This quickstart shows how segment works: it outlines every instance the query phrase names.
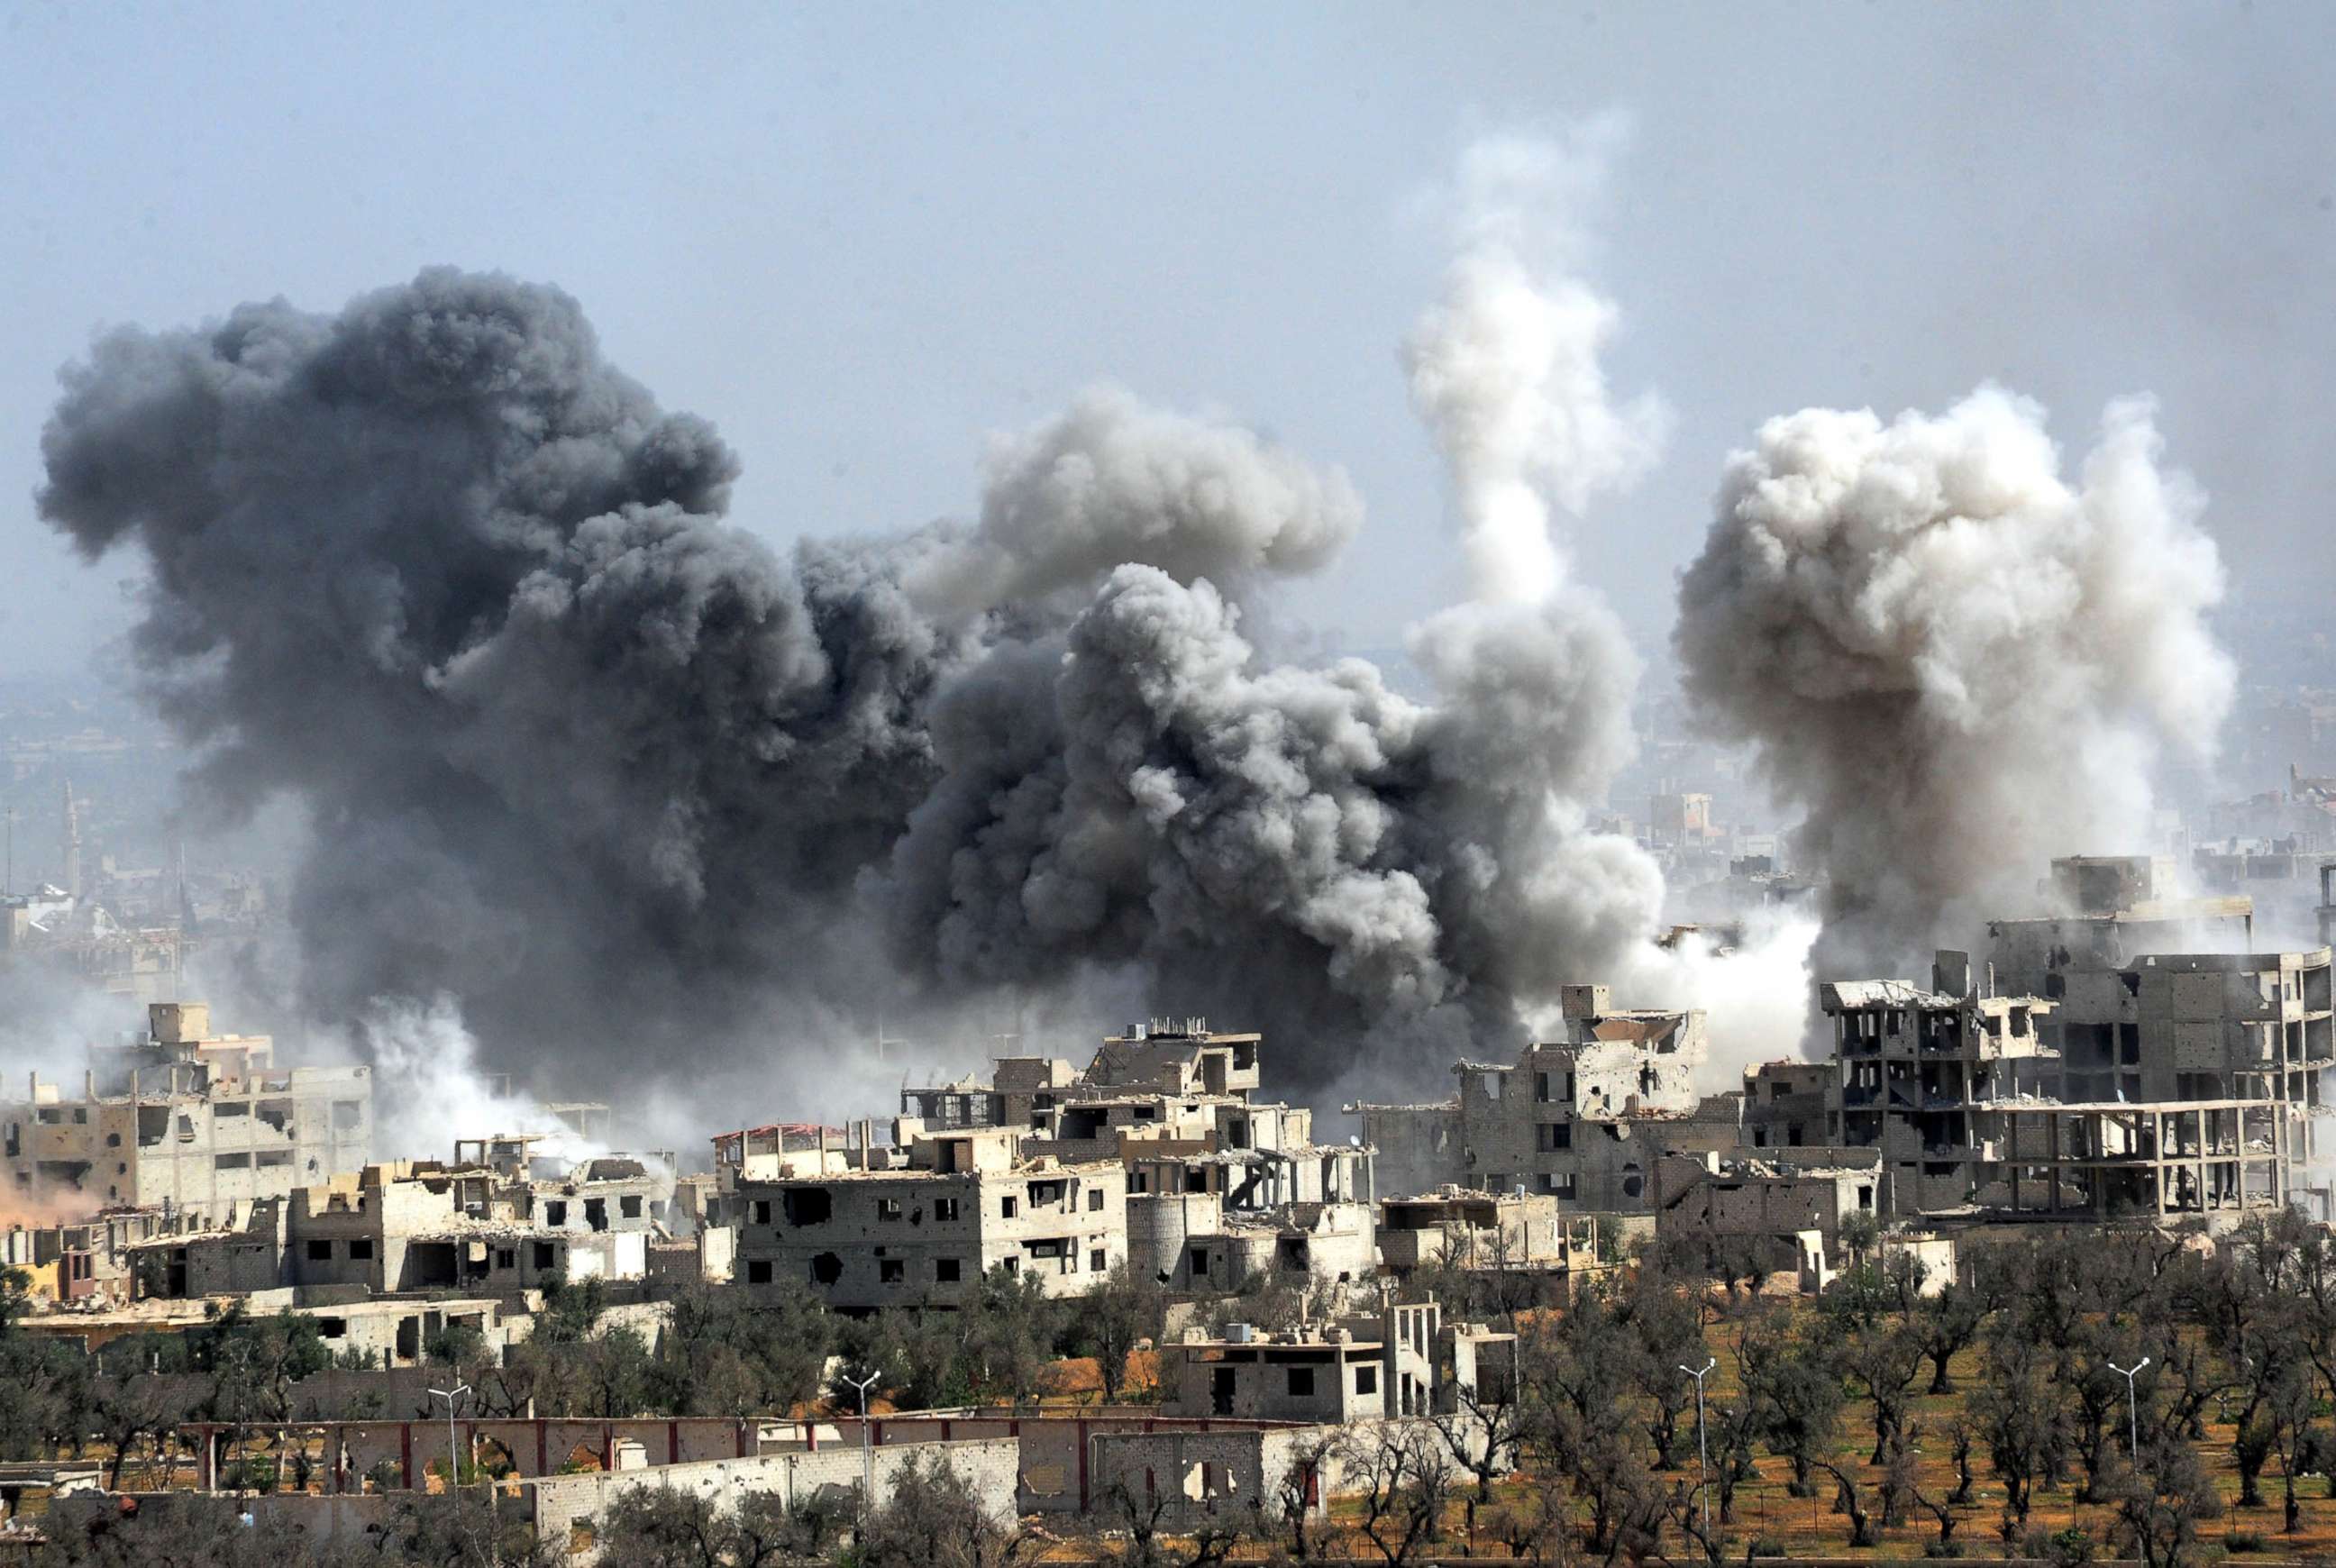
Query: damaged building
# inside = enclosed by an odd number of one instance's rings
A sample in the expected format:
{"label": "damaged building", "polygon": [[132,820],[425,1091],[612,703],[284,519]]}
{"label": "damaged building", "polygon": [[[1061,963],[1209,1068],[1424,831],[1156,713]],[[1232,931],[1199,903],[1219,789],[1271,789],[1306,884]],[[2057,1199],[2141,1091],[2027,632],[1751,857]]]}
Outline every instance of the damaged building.
{"label": "damaged building", "polygon": [[1390,1193],[1426,1193],[1449,1186],[1545,1194],[1573,1210],[1643,1213],[1652,1203],[1649,1179],[1655,1158],[1669,1148],[1731,1147],[1737,1142],[1738,1106],[1731,1095],[1709,1115],[1695,1082],[1709,1050],[1701,1010],[1614,1009],[1605,986],[1580,985],[1562,989],[1562,1041],[1528,1045],[1514,1064],[1460,1062],[1453,1066],[1458,1087],[1453,1098],[1436,1105],[1350,1105],[1365,1144],[1378,1151],[1381,1186]]}
{"label": "damaged building", "polygon": [[1903,980],[1830,981],[1819,986],[1820,1005],[1833,1029],[1835,1044],[1834,1106],[1843,1147],[1877,1150],[1883,1173],[1880,1211],[1893,1217],[1937,1213],[1974,1203],[1996,1154],[1987,1136],[1990,1106],[1995,1102],[2046,1094],[2058,1083],[2058,1054],[2044,1041],[2039,1026],[2056,1004],[2037,998],[1985,995],[1973,990],[1967,955],[1941,952],[1928,989]]}
{"label": "damaged building", "polygon": [[992,1080],[904,1090],[902,1104],[925,1127],[1001,1125],[1027,1127],[1023,1154],[1073,1164],[1116,1160],[1126,1172],[1126,1234],[1130,1265],[1179,1293],[1236,1291],[1264,1277],[1300,1277],[1329,1284],[1354,1284],[1377,1271],[1373,1156],[1368,1147],[1316,1143],[1311,1110],[1260,1098],[1262,1041],[1257,1034],[1212,1032],[1203,1018],[1180,1018],[1134,1025],[1103,1041],[1085,1069],[1055,1058],[1009,1057],[998,1060]]}
{"label": "damaged building", "polygon": [[[2301,1200],[2325,1215],[2329,1195],[2309,1183],[2331,1058],[2330,951],[2251,953],[2245,901],[2164,899],[2167,863],[2150,857],[2083,857],[2054,862],[2054,884],[2074,914],[1993,923],[1994,960],[1976,978],[1964,954],[1941,952],[1928,991],[1902,981],[1829,981],[1819,996],[1834,1027],[1835,1088],[1843,1145],[1877,1150],[1881,1162],[1878,1209],[1889,1217],[2193,1217],[2218,1222]],[[2151,952],[2142,943],[2181,937],[2238,940],[2238,950]]]}
{"label": "damaged building", "polygon": [[372,1081],[368,1067],[277,1066],[267,1036],[211,1035],[208,1007],[199,1002],[151,1003],[146,1033],[121,1045],[93,1047],[79,1095],[33,1076],[23,1100],[0,1101],[0,1155],[15,1194],[31,1201],[79,1200],[95,1207],[155,1207],[214,1214],[364,1165],[371,1154]]}
{"label": "damaged building", "polygon": [[2282,1109],[2283,1187],[2329,1216],[2331,1193],[2307,1173],[2324,1160],[2321,1119],[2329,1110],[2329,1075],[2336,1066],[2330,948],[2256,951],[2250,901],[2245,898],[2183,899],[2172,896],[2173,862],[2164,857],[2076,857],[2054,862],[2052,887],[2071,914],[1990,923],[1990,967],[2000,982],[2051,998],[2057,1004],[2045,1029],[2060,1062],[2053,1096],[2070,1105],[2273,1103]]}
{"label": "damaged building", "polygon": [[747,1288],[802,1285],[836,1310],[866,1311],[890,1306],[950,1307],[965,1304],[991,1269],[1037,1277],[1049,1296],[1083,1294],[1126,1260],[1126,1171],[1117,1161],[1069,1162],[1024,1154],[1024,1132],[998,1126],[928,1133],[903,1117],[892,1148],[875,1148],[866,1123],[853,1146],[762,1147],[738,1137],[716,1140],[717,1211],[729,1229],[732,1280]]}
{"label": "damaged building", "polygon": [[[597,1156],[553,1174],[530,1166],[528,1137],[467,1141],[455,1163],[410,1162],[369,1166],[278,1197],[257,1199],[208,1229],[176,1231],[141,1241],[140,1295],[168,1299],[290,1290],[296,1302],[323,1292],[342,1300],[454,1291],[499,1298],[576,1280],[638,1281],[646,1274],[648,1246],[667,1234],[662,1221],[673,1186],[670,1169],[628,1156]],[[483,1149],[500,1150],[501,1159],[480,1157]]]}
{"label": "damaged building", "polygon": [[1436,1299],[1404,1304],[1384,1295],[1377,1310],[1269,1333],[1250,1324],[1231,1324],[1221,1339],[1195,1329],[1163,1351],[1163,1416],[1237,1417],[1336,1426],[1453,1412],[1465,1400],[1492,1405],[1510,1399],[1518,1385],[1517,1339],[1476,1324],[1445,1322]]}

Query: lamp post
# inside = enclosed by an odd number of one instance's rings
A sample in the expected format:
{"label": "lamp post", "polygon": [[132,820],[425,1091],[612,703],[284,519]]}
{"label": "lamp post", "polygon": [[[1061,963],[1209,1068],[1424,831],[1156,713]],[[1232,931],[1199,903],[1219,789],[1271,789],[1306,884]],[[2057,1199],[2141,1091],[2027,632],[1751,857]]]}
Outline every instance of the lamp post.
{"label": "lamp post", "polygon": [[458,1382],[453,1388],[447,1390],[431,1388],[426,1391],[434,1398],[442,1398],[446,1401],[449,1438],[449,1460],[448,1495],[453,1496],[459,1483],[459,1469],[455,1429],[455,1407],[460,1398],[472,1392],[468,1384]]}
{"label": "lamp post", "polygon": [[1698,1455],[1698,1490],[1701,1495],[1704,1531],[1708,1539],[1709,1531],[1709,1496],[1708,1484],[1708,1452],[1706,1437],[1704,1380],[1708,1373],[1716,1367],[1716,1358],[1708,1358],[1705,1367],[1698,1371],[1681,1365],[1677,1368],[1695,1380],[1697,1394]]}
{"label": "lamp post", "polygon": [[842,1379],[858,1390],[862,1429],[863,1480],[861,1516],[862,1533],[872,1510],[873,1471],[872,1457],[872,1432],[868,1411],[868,1390],[881,1374],[872,1371],[867,1378],[858,1380]]}
{"label": "lamp post", "polygon": [[2106,1363],[2111,1370],[2125,1378],[2128,1384],[2129,1431],[2129,1456],[2137,1466],[2138,1460],[2137,1427],[2137,1399],[2136,1380],[2138,1373],[2151,1364],[2151,1358],[2145,1356],[2131,1368],[2119,1368],[2113,1361]]}

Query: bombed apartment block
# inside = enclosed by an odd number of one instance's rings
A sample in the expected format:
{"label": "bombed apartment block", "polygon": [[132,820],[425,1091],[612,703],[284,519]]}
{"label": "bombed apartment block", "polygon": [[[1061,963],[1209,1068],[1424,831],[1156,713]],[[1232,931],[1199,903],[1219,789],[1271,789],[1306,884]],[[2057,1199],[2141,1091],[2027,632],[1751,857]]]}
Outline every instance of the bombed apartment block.
{"label": "bombed apartment block", "polygon": [[2018,1104],[2001,1107],[1995,1119],[2001,1162],[1997,1186],[1988,1195],[1990,1206],[2019,1217],[2235,1221],[2286,1207],[2298,1196],[2292,1182],[2299,1170],[2287,1107],[2261,1100],[2168,1101],[2141,1104]]}
{"label": "bombed apartment block", "polygon": [[1642,1213],[1650,1202],[1648,1177],[1654,1158],[1669,1147],[1733,1146],[1737,1135],[1733,1103],[1718,1119],[1704,1116],[1695,1078],[1708,1053],[1703,1012],[1614,1009],[1604,986],[1568,986],[1562,990],[1563,1040],[1528,1046],[1514,1063],[1455,1063],[1458,1093],[1447,1102],[1428,1105],[1352,1105],[1365,1144],[1381,1152],[1381,1187],[1391,1193],[1431,1193],[1448,1185],[1498,1192],[1519,1189],[1552,1197],[1572,1210]]}
{"label": "bombed apartment block", "polygon": [[667,1236],[662,1222],[672,1186],[670,1169],[630,1156],[598,1156],[551,1174],[528,1154],[535,1138],[507,1136],[460,1142],[455,1163],[410,1162],[374,1166],[276,1198],[258,1200],[208,1230],[156,1236],[144,1242],[140,1295],[164,1297],[238,1295],[288,1288],[297,1292],[345,1292],[348,1298],[449,1291],[502,1297],[576,1280],[635,1281],[645,1277],[649,1246]]}
{"label": "bombed apartment block", "polygon": [[1842,1146],[1878,1150],[1883,1171],[1882,1212],[1895,1217],[1962,1209],[1974,1202],[1995,1154],[1986,1136],[1988,1110],[1994,1103],[2045,1094],[2058,1082],[2058,1055],[2043,1039],[2040,1025],[2056,1005],[2038,998],[1974,993],[1967,954],[1942,951],[1928,990],[1903,980],[1834,981],[1819,986],[1820,1003],[1834,1030],[1836,1114]]}
{"label": "bombed apartment block", "polygon": [[261,1197],[283,1197],[305,1184],[364,1166],[370,1154],[372,1081],[366,1066],[277,1068],[268,1037],[210,1034],[208,1007],[192,1001],[150,1004],[147,1032],[122,1045],[92,1047],[91,1065],[78,1096],[34,1076],[23,1100],[0,1101],[0,1160],[18,1200],[84,1203],[91,1207],[158,1207],[217,1215]]}
{"label": "bombed apartment block", "polygon": [[2319,1117],[2330,1105],[2330,1073],[2336,1068],[2336,1025],[2332,1025],[2331,950],[2253,951],[2246,899],[2173,901],[2162,898],[2164,868],[2156,863],[2093,858],[2054,862],[2055,883],[2084,911],[2073,920],[1994,921],[1993,969],[2035,983],[2058,1003],[2046,1032],[2058,1048],[2060,1073],[2051,1093],[2068,1104],[2274,1102],[2285,1108],[2289,1185],[2328,1215],[2331,1193],[2302,1175],[2323,1158]]}
{"label": "bombed apartment block", "polygon": [[900,1132],[904,1146],[872,1148],[864,1125],[857,1147],[752,1151],[717,1139],[717,1161],[735,1148],[735,1162],[717,1164],[720,1211],[732,1231],[733,1281],[750,1288],[800,1284],[837,1310],[865,1311],[889,1306],[948,1307],[965,1304],[991,1269],[1037,1276],[1049,1296],[1082,1294],[1126,1261],[1126,1170],[1117,1160],[1070,1164],[1023,1155],[1021,1132],[1002,1127],[927,1133],[904,1121]]}
{"label": "bombed apartment block", "polygon": [[[1126,1172],[1126,1234],[1131,1266],[1173,1290],[1198,1293],[1238,1290],[1264,1277],[1306,1276],[1324,1283],[1355,1283],[1377,1270],[1372,1156],[1368,1147],[1315,1143],[1311,1109],[1260,1099],[1261,1042],[1259,1035],[1214,1033],[1203,1018],[1154,1019],[1105,1038],[1084,1070],[1048,1057],[1003,1057],[988,1085],[969,1081],[903,1092],[903,1110],[943,1116],[944,1127],[1002,1125],[1028,1128],[1020,1144],[1023,1157],[1076,1164],[1116,1161]],[[903,1128],[933,1132],[932,1123],[903,1121]]]}

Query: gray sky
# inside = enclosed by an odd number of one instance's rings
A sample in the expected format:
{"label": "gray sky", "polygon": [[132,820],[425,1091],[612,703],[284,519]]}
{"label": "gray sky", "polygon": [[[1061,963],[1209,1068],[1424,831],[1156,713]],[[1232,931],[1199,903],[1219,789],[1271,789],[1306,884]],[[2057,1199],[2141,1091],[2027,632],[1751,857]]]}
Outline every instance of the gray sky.
{"label": "gray sky", "polygon": [[984,433],[1032,421],[1099,378],[1171,402],[1222,406],[1356,477],[1371,514],[1344,564],[1289,596],[1291,615],[1357,648],[1381,647],[1455,592],[1457,570],[1436,462],[1407,407],[1395,346],[1437,284],[1445,248],[1416,203],[1475,131],[1624,112],[1636,128],[1612,180],[1595,272],[1627,317],[1609,367],[1621,392],[1659,386],[1679,418],[1664,465],[1631,496],[1600,506],[1579,541],[1580,573],[1609,592],[1652,654],[1726,454],[1762,417],[1812,404],[1937,406],[1990,377],[2045,400],[2065,448],[2082,449],[2108,396],[2156,392],[2172,458],[2205,482],[2243,611],[2324,594],[2336,552],[2326,502],[2336,338],[2336,6],[0,6],[0,180],[9,233],[0,257],[0,659],[13,672],[72,667],[123,625],[118,567],[84,570],[31,513],[54,373],[102,322],[186,323],[277,293],[320,310],[437,261],[504,269],[575,292],[615,358],[673,405],[715,419],[746,463],[733,516],[767,535],[890,528],[969,507]]}

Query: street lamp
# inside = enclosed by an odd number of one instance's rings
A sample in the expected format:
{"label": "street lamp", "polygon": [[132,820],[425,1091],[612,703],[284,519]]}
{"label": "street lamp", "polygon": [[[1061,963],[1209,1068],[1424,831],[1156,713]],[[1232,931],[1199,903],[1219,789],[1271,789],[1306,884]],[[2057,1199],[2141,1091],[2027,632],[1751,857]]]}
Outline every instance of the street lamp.
{"label": "street lamp", "polygon": [[2128,1384],[2129,1429],[2129,1456],[2137,1466],[2138,1459],[2137,1431],[2137,1399],[2136,1380],[2138,1373],[2151,1364],[2151,1358],[2145,1356],[2131,1368],[2119,1368],[2113,1361],[2106,1363],[2111,1370],[2125,1378]]}
{"label": "street lamp", "polygon": [[1709,1532],[1709,1498],[1708,1484],[1708,1451],[1706,1438],[1704,1381],[1706,1375],[1716,1367],[1716,1358],[1710,1358],[1701,1370],[1689,1369],[1681,1364],[1678,1369],[1695,1379],[1697,1393],[1698,1454],[1698,1489],[1702,1495],[1703,1525],[1708,1539]]}
{"label": "street lamp", "polygon": [[460,1398],[472,1392],[469,1385],[460,1382],[450,1390],[427,1389],[429,1396],[446,1400],[449,1439],[449,1462],[448,1494],[450,1497],[455,1495],[459,1481],[459,1463],[457,1456],[455,1427],[455,1407]]}
{"label": "street lamp", "polygon": [[863,1485],[861,1514],[862,1532],[872,1509],[873,1472],[872,1458],[872,1433],[868,1412],[868,1390],[881,1373],[872,1371],[867,1378],[859,1380],[841,1379],[857,1389],[859,1395],[863,1455]]}

